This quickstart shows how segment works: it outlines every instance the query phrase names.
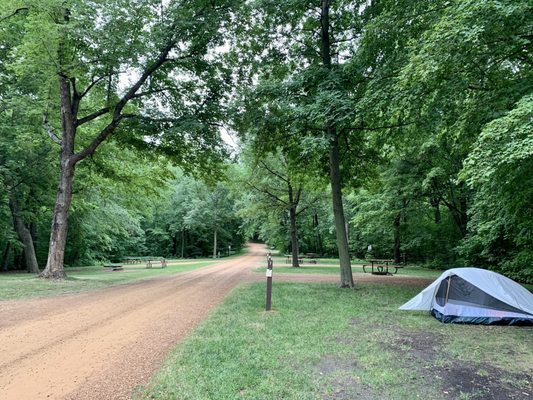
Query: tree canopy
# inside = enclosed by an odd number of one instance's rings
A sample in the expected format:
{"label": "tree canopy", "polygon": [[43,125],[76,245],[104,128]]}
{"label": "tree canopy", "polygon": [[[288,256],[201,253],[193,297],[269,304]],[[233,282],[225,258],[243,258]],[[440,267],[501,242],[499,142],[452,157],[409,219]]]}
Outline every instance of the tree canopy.
{"label": "tree canopy", "polygon": [[[370,243],[376,255],[438,268],[469,265],[495,269],[523,282],[533,282],[533,184],[533,7],[528,0],[315,1],[231,0],[155,1],[23,0],[0,4],[0,196],[2,269],[27,268],[46,277],[63,278],[65,266],[119,259],[129,254],[156,254],[179,257],[216,255],[241,247],[246,237],[263,240],[283,251],[293,252],[293,266],[299,266],[297,253],[309,251],[340,257],[340,287],[353,287],[350,257],[364,257]],[[220,136],[229,131],[241,147],[232,154]]]}

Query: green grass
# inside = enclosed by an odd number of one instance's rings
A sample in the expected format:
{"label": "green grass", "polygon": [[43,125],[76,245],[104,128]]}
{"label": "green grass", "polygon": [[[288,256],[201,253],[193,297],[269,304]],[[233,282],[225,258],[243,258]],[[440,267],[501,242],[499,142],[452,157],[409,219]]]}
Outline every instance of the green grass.
{"label": "green grass", "polygon": [[124,271],[111,271],[107,268],[97,267],[66,268],[68,279],[60,281],[53,281],[41,279],[26,273],[16,273],[0,274],[0,300],[9,300],[35,297],[48,296],[86,291],[130,282],[135,280],[148,279],[159,276],[183,272],[207,266],[217,262],[212,260],[207,261],[199,260],[186,260],[178,262],[173,261],[165,268],[155,267],[151,269],[147,269],[142,266],[131,266],[125,265]]}
{"label": "green grass", "polygon": [[[390,285],[360,284],[356,290],[340,290],[335,285],[275,283],[273,291],[273,312],[264,312],[264,284],[254,284],[236,289],[206,321],[173,352],[147,389],[139,390],[134,398],[141,399],[329,399],[405,399],[426,398],[434,400],[463,398],[473,399],[489,390],[495,397],[499,388],[506,393],[530,393],[533,388],[533,330],[513,327],[491,327],[442,324],[427,313],[398,311],[398,306],[419,292],[420,288]],[[480,383],[470,387],[469,382]]]}

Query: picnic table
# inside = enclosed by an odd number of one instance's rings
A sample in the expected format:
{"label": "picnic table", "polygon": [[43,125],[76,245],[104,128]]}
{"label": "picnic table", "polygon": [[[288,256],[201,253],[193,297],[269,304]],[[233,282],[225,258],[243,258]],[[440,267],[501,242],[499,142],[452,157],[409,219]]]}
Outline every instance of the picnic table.
{"label": "picnic table", "polygon": [[[305,259],[309,259],[309,263],[313,263],[316,264],[318,259],[318,254],[314,253],[306,253],[306,254],[298,256],[298,261],[299,263],[303,263]],[[285,255],[285,263],[287,264],[291,264],[292,262],[292,254],[287,254],[289,255]]]}
{"label": "picnic table", "polygon": [[[392,275],[397,273],[398,269],[404,267],[395,263],[395,260],[391,259],[369,259],[370,265],[366,264],[363,264],[363,270],[365,273],[368,272],[365,268],[371,266],[371,274],[378,275]],[[390,268],[394,268],[394,272],[389,271]]]}
{"label": "picnic table", "polygon": [[143,258],[141,257],[123,257],[123,263],[128,264],[139,264],[143,262]]}
{"label": "picnic table", "polygon": [[108,264],[104,264],[103,267],[106,268],[111,268],[113,272],[114,271],[118,271],[123,270],[123,266],[124,265],[115,263],[112,263]]}
{"label": "picnic table", "polygon": [[161,268],[165,268],[167,265],[166,259],[164,258],[156,258],[154,259],[146,259],[147,265],[146,263],[146,268],[152,268],[155,262],[156,263],[160,263],[161,267]]}
{"label": "picnic table", "polygon": [[161,257],[147,256],[139,256],[137,257],[124,257],[123,259],[123,263],[128,264],[139,264],[146,263],[146,268],[153,268],[154,264],[160,263],[161,267],[161,268],[165,268],[167,266],[167,262],[165,258]]}

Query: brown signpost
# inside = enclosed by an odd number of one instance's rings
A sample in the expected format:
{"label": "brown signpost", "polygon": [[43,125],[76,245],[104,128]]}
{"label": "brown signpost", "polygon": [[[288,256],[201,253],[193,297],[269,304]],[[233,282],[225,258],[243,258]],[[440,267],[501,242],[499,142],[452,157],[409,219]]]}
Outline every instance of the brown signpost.
{"label": "brown signpost", "polygon": [[268,253],[267,258],[267,266],[266,275],[267,279],[266,298],[266,308],[265,306],[266,311],[270,311],[271,309],[271,301],[272,283],[273,261],[270,253]]}

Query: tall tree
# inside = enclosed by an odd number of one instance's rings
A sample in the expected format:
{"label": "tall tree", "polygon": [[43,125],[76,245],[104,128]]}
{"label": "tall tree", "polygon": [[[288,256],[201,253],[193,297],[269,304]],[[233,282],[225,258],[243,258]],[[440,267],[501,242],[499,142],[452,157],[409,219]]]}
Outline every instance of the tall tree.
{"label": "tall tree", "polygon": [[240,185],[245,185],[256,194],[253,201],[257,203],[254,208],[267,208],[274,211],[276,215],[282,214],[284,219],[288,214],[289,220],[289,232],[292,266],[299,267],[299,257],[298,216],[308,209],[318,199],[309,195],[309,181],[306,185],[304,176],[297,166],[291,165],[290,161],[280,152],[274,155],[263,156],[259,159],[244,152],[243,156],[244,168],[243,176],[239,178]]}
{"label": "tall tree", "polygon": [[17,48],[18,60],[14,66],[22,76],[35,75],[50,83],[38,95],[49,99],[49,110],[43,110],[44,124],[50,136],[60,147],[60,174],[54,211],[47,264],[40,276],[48,278],[64,278],[63,264],[75,172],[78,163],[94,154],[98,147],[113,135],[133,142],[138,146],[162,151],[173,155],[176,161],[191,169],[195,166],[210,167],[221,158],[221,152],[217,150],[218,132],[215,126],[219,115],[217,107],[223,81],[213,49],[220,43],[220,28],[230,9],[231,1],[175,1],[165,6],[159,0],[143,1],[134,0],[99,3],[80,0],[25,1],[26,13],[6,20],[24,32]]}
{"label": "tall tree", "polygon": [[331,187],[333,212],[341,270],[340,287],[350,287],[354,285],[351,268],[341,188],[349,183],[357,184],[371,160],[369,149],[370,141],[365,136],[365,126],[357,116],[357,100],[368,79],[364,74],[364,69],[358,69],[350,61],[355,52],[362,33],[361,12],[365,2],[321,1],[298,0],[289,2],[259,0],[248,3],[250,16],[243,23],[244,36],[254,35],[256,41],[252,42],[241,36],[239,62],[247,57],[255,60],[249,71],[257,75],[257,84],[247,93],[244,105],[251,112],[243,117],[245,123],[241,130],[257,137],[256,142],[263,151],[280,147],[297,162],[306,164],[310,171],[312,167],[316,175],[327,176]]}

